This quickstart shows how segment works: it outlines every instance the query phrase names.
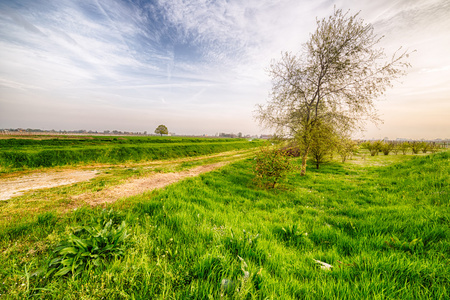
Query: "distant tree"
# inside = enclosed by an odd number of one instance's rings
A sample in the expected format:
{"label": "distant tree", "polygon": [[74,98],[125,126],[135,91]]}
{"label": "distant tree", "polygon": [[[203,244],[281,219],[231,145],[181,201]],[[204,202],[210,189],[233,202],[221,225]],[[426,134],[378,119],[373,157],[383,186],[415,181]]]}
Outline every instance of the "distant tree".
{"label": "distant tree", "polygon": [[382,152],[384,143],[383,141],[377,140],[372,143],[374,148],[374,150],[370,152],[372,156],[377,155],[381,152]]}
{"label": "distant tree", "polygon": [[158,134],[160,134],[162,136],[164,134],[168,134],[168,128],[164,125],[160,125],[155,129],[155,133]]}
{"label": "distant tree", "polygon": [[304,45],[304,52],[298,56],[291,53],[284,53],[280,61],[273,62],[269,69],[272,80],[272,89],[271,98],[267,104],[258,106],[257,117],[262,124],[275,129],[279,134],[283,133],[300,141],[302,146],[302,156],[301,175],[305,175],[307,158],[313,142],[312,135],[316,127],[325,122],[342,132],[360,129],[366,120],[378,120],[374,107],[374,100],[384,92],[386,88],[391,86],[391,81],[405,74],[405,68],[410,66],[403,60],[410,54],[406,52],[394,54],[391,58],[387,58],[382,48],[375,49],[381,38],[374,34],[372,25],[366,24],[357,15],[350,15],[339,10],[335,10],[332,16],[317,21],[317,29],[310,37],[309,41]]}
{"label": "distant tree", "polygon": [[383,141],[381,144],[381,151],[382,151],[384,155],[389,155],[389,153],[393,150],[394,146],[394,144],[393,143],[385,142]]}
{"label": "distant tree", "polygon": [[348,137],[341,137],[337,142],[336,147],[337,151],[341,158],[343,163],[349,158],[351,159],[352,156],[358,151],[358,147],[356,142],[352,140]]}
{"label": "distant tree", "polygon": [[429,152],[430,148],[430,144],[424,141],[420,143],[420,146],[423,153],[427,153],[428,150]]}
{"label": "distant tree", "polygon": [[410,147],[412,151],[412,154],[418,154],[419,152],[422,148],[422,143],[420,142],[415,141],[410,143]]}
{"label": "distant tree", "polygon": [[392,145],[392,151],[396,156],[400,150],[400,146],[399,143],[393,142]]}
{"label": "distant tree", "polygon": [[411,147],[410,143],[405,141],[406,142],[401,142],[403,143],[399,144],[400,151],[401,150],[403,155],[406,155],[408,149],[412,148]]}
{"label": "distant tree", "polygon": [[433,153],[437,152],[439,148],[439,145],[434,142],[430,142],[432,143],[429,143],[429,150]]}
{"label": "distant tree", "polygon": [[365,141],[361,146],[369,151],[372,157],[373,156],[378,155],[379,152],[383,150],[382,149],[383,143],[380,141]]}

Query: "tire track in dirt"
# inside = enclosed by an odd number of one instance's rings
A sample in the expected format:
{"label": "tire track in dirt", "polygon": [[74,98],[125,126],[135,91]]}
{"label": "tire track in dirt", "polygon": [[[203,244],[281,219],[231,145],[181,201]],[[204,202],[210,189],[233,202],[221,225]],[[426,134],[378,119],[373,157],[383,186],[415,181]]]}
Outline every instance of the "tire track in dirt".
{"label": "tire track in dirt", "polygon": [[70,197],[76,202],[88,204],[92,206],[96,206],[105,203],[112,203],[123,197],[128,197],[137,195],[157,189],[159,189],[189,177],[194,177],[204,173],[212,171],[227,164],[228,162],[221,162],[212,164],[199,166],[185,171],[170,173],[158,173],[145,177],[135,179],[131,179],[122,184],[111,187],[98,192],[86,193]]}
{"label": "tire track in dirt", "polygon": [[246,150],[224,152],[207,156],[183,158],[161,161],[152,161],[144,163],[132,163],[125,165],[105,165],[83,166],[89,170],[80,170],[68,169],[56,171],[36,172],[21,175],[13,174],[8,174],[0,178],[0,201],[18,197],[30,191],[51,188],[66,185],[71,185],[76,183],[90,180],[101,174],[103,169],[107,167],[122,168],[127,168],[139,166],[145,169],[158,167],[160,166],[179,165],[185,162],[197,162],[210,159],[219,159],[219,162],[211,164],[198,166],[185,171],[168,173],[159,173],[140,178],[129,179],[126,183],[117,185],[98,192],[86,193],[70,197],[77,203],[84,201],[89,204],[94,205],[105,203],[113,202],[120,198],[128,195],[132,196],[150,190],[160,188],[188,177],[192,177],[215,169],[228,163],[245,158],[254,151],[246,149]]}
{"label": "tire track in dirt", "polygon": [[20,196],[29,191],[34,190],[57,187],[57,186],[70,185],[78,182],[87,181],[93,178],[98,174],[98,170],[64,170],[66,171],[55,172],[55,171],[43,173],[35,173],[11,178],[7,178],[0,181],[0,201],[9,199]]}

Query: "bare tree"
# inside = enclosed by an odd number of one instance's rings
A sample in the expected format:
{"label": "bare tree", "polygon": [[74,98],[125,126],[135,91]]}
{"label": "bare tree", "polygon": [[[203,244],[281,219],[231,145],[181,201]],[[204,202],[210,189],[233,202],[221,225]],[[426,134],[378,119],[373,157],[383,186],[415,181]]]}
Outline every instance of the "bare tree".
{"label": "bare tree", "polygon": [[375,48],[382,38],[374,34],[372,25],[366,23],[355,14],[344,13],[340,10],[335,10],[332,16],[317,21],[317,30],[311,35],[301,54],[284,53],[279,61],[272,62],[269,71],[272,78],[272,87],[271,98],[266,105],[258,105],[257,116],[262,125],[275,129],[278,134],[286,134],[298,140],[302,147],[302,161],[301,174],[305,176],[307,156],[311,148],[312,136],[315,127],[322,123],[332,124],[336,132],[346,133],[361,128],[367,120],[376,122],[378,120],[373,101],[383,93],[393,80],[405,74],[406,68],[410,66],[405,60],[409,53],[397,51],[392,57],[387,58],[382,48]]}

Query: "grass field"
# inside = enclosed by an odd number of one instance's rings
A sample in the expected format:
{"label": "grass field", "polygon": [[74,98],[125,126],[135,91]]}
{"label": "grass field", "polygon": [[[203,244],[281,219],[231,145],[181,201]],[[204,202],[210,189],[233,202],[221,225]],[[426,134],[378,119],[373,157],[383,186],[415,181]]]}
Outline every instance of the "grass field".
{"label": "grass field", "polygon": [[74,138],[63,137],[40,139],[22,139],[18,138],[0,139],[0,173],[8,173],[20,170],[70,165],[79,165],[97,163],[117,163],[167,159],[196,156],[234,150],[254,148],[264,142],[260,140],[232,139],[204,138],[158,137],[97,137],[87,136]]}
{"label": "grass field", "polygon": [[[448,299],[450,295],[450,151],[430,155],[414,156],[409,155],[359,156],[343,164],[335,162],[324,165],[318,170],[309,167],[304,178],[296,171],[280,189],[262,190],[253,182],[252,158],[236,162],[215,171],[171,185],[162,190],[122,199],[112,205],[93,208],[87,206],[64,212],[49,205],[37,213],[20,206],[21,198],[0,203],[2,214],[19,214],[14,222],[0,222],[0,298],[11,299],[241,299]],[[56,188],[45,194],[28,195],[64,205],[61,195],[77,194],[83,185],[78,183],[74,188]],[[116,184],[129,171],[117,169],[108,184]],[[93,191],[102,183],[98,180],[88,183]],[[183,162],[175,168],[189,168],[189,162]]]}

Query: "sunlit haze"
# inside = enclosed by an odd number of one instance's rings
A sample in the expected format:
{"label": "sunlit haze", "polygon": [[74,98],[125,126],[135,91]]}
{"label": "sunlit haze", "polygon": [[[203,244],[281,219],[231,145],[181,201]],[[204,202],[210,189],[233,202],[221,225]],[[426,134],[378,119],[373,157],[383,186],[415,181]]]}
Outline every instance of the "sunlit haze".
{"label": "sunlit haze", "polygon": [[335,7],[357,13],[368,23],[373,24],[376,34],[385,36],[380,45],[391,56],[400,46],[404,50],[417,50],[408,57],[413,67],[376,102],[383,123],[376,126],[368,124],[367,131],[354,137],[377,138],[404,138],[421,139],[450,138],[450,0],[339,0],[333,1],[285,0],[214,1],[204,0],[157,0],[153,1],[119,0],[78,1],[56,0],[0,1],[0,128],[33,128],[63,130],[111,130],[151,132],[160,124],[164,124],[175,134],[203,134],[214,135],[219,132],[253,134],[271,133],[268,129],[260,128],[254,117],[255,105],[267,102],[271,86],[267,71],[271,60],[279,58],[282,51],[298,52],[315,29],[316,20],[331,15]]}

